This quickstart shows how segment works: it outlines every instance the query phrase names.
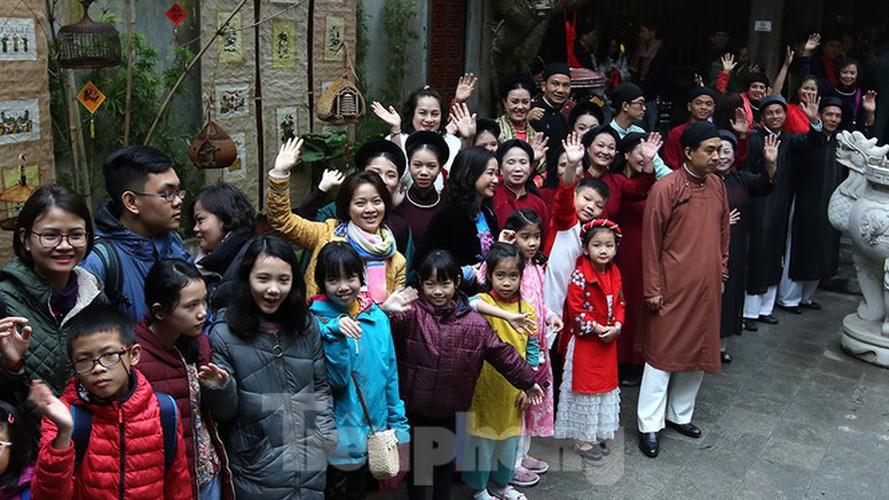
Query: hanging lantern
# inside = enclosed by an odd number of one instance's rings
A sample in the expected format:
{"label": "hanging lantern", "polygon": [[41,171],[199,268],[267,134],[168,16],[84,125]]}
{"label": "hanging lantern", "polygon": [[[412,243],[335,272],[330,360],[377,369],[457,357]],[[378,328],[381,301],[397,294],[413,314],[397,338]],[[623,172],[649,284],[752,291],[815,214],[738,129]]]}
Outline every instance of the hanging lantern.
{"label": "hanging lantern", "polygon": [[345,52],[343,76],[322,92],[315,106],[315,112],[318,119],[326,122],[340,125],[357,123],[366,111],[366,102],[356,84],[357,78],[353,68],[346,43],[342,43],[340,47]]}
{"label": "hanging lantern", "polygon": [[237,146],[228,133],[212,120],[208,112],[207,122],[197,137],[193,140],[188,155],[190,160],[198,169],[217,169],[230,167],[238,158]]}
{"label": "hanging lantern", "polygon": [[76,69],[97,68],[120,65],[121,61],[121,44],[118,32],[111,23],[101,23],[93,21],[89,15],[89,7],[93,0],[80,0],[83,7],[83,18],[75,24],[61,27],[58,32],[59,60],[60,66],[64,68]]}

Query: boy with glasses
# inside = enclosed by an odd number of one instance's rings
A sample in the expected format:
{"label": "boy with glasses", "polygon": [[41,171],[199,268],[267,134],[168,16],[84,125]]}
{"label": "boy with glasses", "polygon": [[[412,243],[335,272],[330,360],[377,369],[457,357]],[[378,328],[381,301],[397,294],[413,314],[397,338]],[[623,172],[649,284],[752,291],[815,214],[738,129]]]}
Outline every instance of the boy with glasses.
{"label": "boy with glasses", "polygon": [[[635,132],[647,134],[646,130],[637,124],[644,121],[646,110],[646,101],[642,90],[639,86],[632,83],[623,83],[614,88],[611,95],[611,102],[613,109],[614,117],[610,123],[610,127],[616,131],[621,139],[630,133]],[[656,178],[659,179],[673,171],[664,163],[659,154],[653,157],[653,164]]]}
{"label": "boy with glasses", "polygon": [[100,278],[105,285],[105,292],[111,302],[137,322],[148,312],[144,299],[144,281],[148,272],[157,261],[165,259],[178,259],[193,263],[178,234],[185,193],[181,188],[180,180],[173,168],[173,159],[154,148],[144,146],[127,146],[109,155],[102,164],[106,190],[110,198],[99,207],[95,215],[96,229],[96,246],[81,265]]}
{"label": "boy with glasses", "polygon": [[[133,324],[124,314],[106,305],[97,304],[89,307],[89,311],[72,321],[68,334],[68,357],[75,373],[60,399],[41,381],[32,382],[29,400],[43,417],[41,444],[32,485],[32,497],[37,498],[146,498],[185,499],[192,495],[184,445],[175,404],[168,395],[154,392],[150,384],[134,367],[140,360],[141,348],[135,341]],[[161,423],[165,415],[176,419],[175,432]],[[167,443],[175,434],[175,446]]]}

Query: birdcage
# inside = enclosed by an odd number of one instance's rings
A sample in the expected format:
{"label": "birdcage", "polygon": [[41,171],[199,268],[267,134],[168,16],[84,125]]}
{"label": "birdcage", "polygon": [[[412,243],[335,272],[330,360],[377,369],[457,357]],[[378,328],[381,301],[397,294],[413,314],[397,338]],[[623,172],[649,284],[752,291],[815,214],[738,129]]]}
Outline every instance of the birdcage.
{"label": "birdcage", "polygon": [[92,20],[89,15],[89,7],[93,0],[80,0],[83,7],[83,16],[80,21],[75,24],[61,27],[58,32],[59,60],[60,66],[64,68],[79,69],[97,68],[120,65],[121,61],[121,44],[119,34],[112,23],[102,23]]}

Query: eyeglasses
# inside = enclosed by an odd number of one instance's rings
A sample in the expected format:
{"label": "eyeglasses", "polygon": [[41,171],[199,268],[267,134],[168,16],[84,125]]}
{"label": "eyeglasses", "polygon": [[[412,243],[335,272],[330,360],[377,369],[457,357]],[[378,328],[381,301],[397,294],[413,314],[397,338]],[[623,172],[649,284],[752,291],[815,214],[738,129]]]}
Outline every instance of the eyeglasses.
{"label": "eyeglasses", "polygon": [[86,246],[88,242],[88,237],[89,233],[81,231],[76,231],[68,234],[51,232],[43,233],[32,232],[31,234],[36,235],[41,245],[45,248],[54,248],[60,245],[63,240],[67,240],[68,244],[75,248],[82,248]]}
{"label": "eyeglasses", "polygon": [[2,452],[8,447],[12,447],[12,445],[13,443],[9,441],[0,441],[0,453],[4,453]]}
{"label": "eyeglasses", "polygon": [[87,373],[93,370],[97,364],[98,364],[105,368],[110,368],[118,365],[121,361],[123,355],[129,352],[130,348],[126,347],[114,352],[106,353],[95,359],[82,359],[73,363],[73,367],[76,373],[81,374]]}
{"label": "eyeglasses", "polygon": [[187,193],[187,190],[177,190],[175,191],[169,191],[154,193],[132,191],[134,194],[142,196],[149,196],[156,197],[160,198],[166,202],[171,203],[177,198],[183,201]]}
{"label": "eyeglasses", "polygon": [[639,100],[641,101],[632,101],[629,103],[631,106],[644,107],[645,105],[645,101],[643,100]]}

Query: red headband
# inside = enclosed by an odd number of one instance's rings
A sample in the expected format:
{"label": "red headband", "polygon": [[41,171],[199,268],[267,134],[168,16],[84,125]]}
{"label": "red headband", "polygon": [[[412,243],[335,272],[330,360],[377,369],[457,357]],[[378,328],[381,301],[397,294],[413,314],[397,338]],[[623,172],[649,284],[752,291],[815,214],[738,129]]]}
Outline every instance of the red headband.
{"label": "red headband", "polygon": [[595,228],[605,228],[611,230],[616,236],[618,238],[622,237],[622,234],[618,224],[608,219],[595,219],[584,224],[581,229],[581,238],[584,239],[589,231]]}

